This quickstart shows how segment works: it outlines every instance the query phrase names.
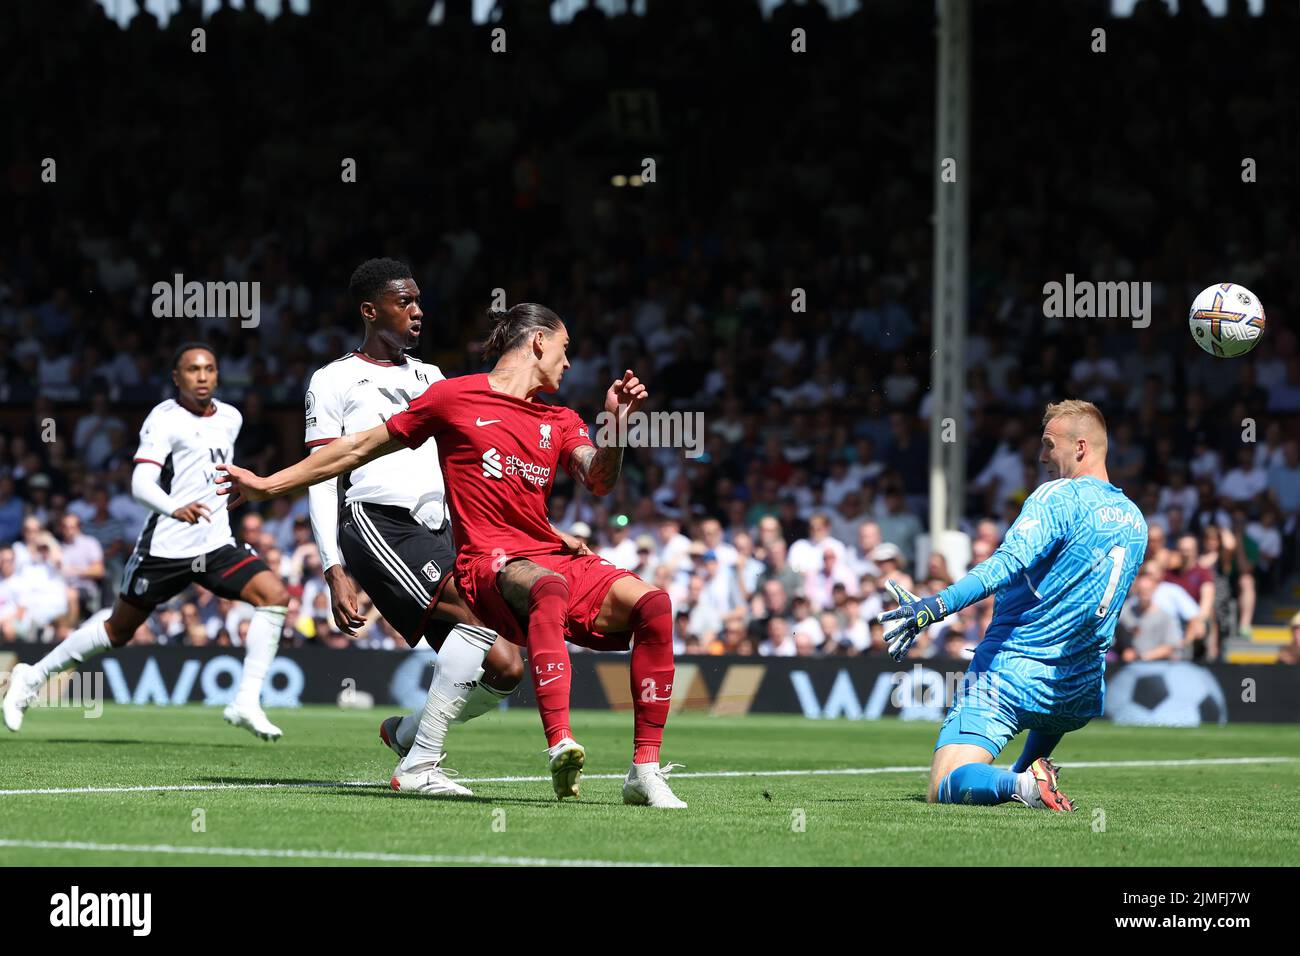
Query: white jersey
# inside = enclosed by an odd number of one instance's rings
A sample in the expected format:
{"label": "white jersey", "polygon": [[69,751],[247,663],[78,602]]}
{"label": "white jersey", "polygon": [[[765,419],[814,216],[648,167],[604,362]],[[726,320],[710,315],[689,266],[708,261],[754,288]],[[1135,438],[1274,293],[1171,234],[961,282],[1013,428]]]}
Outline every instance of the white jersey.
{"label": "white jersey", "polygon": [[[325,444],[347,434],[354,434],[380,425],[405,408],[433,383],[446,379],[438,367],[407,356],[401,364],[378,361],[355,351],[315,371],[305,398],[305,442],[310,448]],[[364,502],[401,507],[432,531],[440,528],[446,519],[445,488],[435,441],[430,440],[416,449],[403,449],[366,464],[342,476],[346,503]]]}
{"label": "white jersey", "polygon": [[162,469],[159,486],[180,506],[200,501],[209,507],[208,520],[190,524],[151,511],[135,547],[138,554],[168,558],[193,558],[234,542],[225,498],[217,495],[215,465],[220,462],[233,463],[233,448],[242,424],[242,415],[233,405],[213,400],[207,415],[195,414],[170,398],[154,407],[143,423],[134,461],[158,464]]}

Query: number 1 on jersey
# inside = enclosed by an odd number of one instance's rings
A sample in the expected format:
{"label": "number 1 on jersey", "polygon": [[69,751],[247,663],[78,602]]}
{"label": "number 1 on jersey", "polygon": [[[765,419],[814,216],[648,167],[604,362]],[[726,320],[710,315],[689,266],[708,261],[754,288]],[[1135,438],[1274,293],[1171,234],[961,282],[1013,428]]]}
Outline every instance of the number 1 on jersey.
{"label": "number 1 on jersey", "polygon": [[1098,617],[1105,617],[1108,612],[1117,587],[1123,567],[1127,549],[1123,546],[1117,545],[1111,548],[1108,554],[1112,561],[1112,566],[1106,588],[1102,596],[1096,615]]}

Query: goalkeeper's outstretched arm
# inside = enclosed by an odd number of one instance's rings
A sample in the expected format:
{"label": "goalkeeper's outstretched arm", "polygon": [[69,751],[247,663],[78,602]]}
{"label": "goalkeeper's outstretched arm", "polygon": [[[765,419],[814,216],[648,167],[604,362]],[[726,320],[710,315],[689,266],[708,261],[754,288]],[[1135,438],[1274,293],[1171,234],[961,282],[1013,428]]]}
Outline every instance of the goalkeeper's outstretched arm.
{"label": "goalkeeper's outstretched arm", "polygon": [[1062,490],[1050,481],[1028,498],[1019,516],[1008,531],[1002,544],[986,559],[959,580],[937,594],[923,598],[905,590],[891,580],[886,584],[899,606],[878,616],[880,622],[899,621],[884,636],[890,655],[900,661],[922,629],[995,593],[1047,554],[1068,532],[1067,511],[1052,505],[1051,498]]}

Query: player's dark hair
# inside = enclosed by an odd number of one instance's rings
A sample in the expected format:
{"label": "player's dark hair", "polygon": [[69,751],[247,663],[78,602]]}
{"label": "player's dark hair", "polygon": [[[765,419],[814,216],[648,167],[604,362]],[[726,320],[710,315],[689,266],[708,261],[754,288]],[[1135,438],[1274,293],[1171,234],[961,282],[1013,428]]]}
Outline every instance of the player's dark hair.
{"label": "player's dark hair", "polygon": [[355,269],[349,281],[349,294],[354,304],[358,305],[366,301],[373,301],[391,281],[413,278],[413,273],[409,266],[402,262],[391,258],[372,258],[364,262]]}
{"label": "player's dark hair", "polygon": [[173,370],[177,369],[182,358],[186,352],[196,349],[200,349],[208,351],[213,357],[214,365],[217,361],[217,357],[215,349],[206,342],[198,341],[188,341],[180,344],[176,349],[173,354],[172,366]]}
{"label": "player's dark hair", "polygon": [[534,303],[519,303],[507,311],[492,310],[488,313],[492,326],[484,346],[485,356],[490,359],[497,358],[522,344],[525,339],[541,328],[551,333],[561,328],[562,322],[558,315],[547,307]]}

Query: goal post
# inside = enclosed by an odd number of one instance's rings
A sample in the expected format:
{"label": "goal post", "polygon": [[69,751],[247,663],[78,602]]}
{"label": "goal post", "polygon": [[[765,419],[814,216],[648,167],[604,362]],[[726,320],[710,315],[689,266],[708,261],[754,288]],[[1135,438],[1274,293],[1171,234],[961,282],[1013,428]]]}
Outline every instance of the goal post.
{"label": "goal post", "polygon": [[957,529],[965,499],[966,419],[964,406],[967,299],[969,148],[970,0],[937,0],[936,130],[932,342],[932,397],[930,419],[929,530],[932,549],[941,550],[947,532]]}

